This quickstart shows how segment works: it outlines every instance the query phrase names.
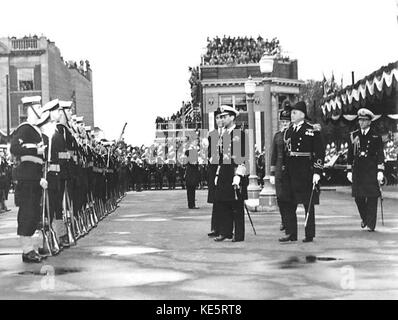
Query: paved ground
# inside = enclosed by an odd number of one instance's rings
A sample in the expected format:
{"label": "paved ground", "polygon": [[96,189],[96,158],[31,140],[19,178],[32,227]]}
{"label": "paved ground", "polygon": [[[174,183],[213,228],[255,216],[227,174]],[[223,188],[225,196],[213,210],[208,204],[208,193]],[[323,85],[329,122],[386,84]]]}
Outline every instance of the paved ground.
{"label": "paved ground", "polygon": [[[278,229],[280,220],[278,213],[252,214],[258,236],[253,235],[250,224],[246,220],[246,241],[241,243],[224,242],[219,244],[205,236],[209,229],[210,206],[205,203],[206,191],[199,191],[197,197],[201,210],[187,210],[184,191],[150,191],[139,193],[131,192],[124,198],[116,212],[109,216],[75,247],[64,251],[60,256],[49,258],[41,265],[28,265],[21,262],[16,234],[16,210],[0,216],[0,299],[335,299],[398,299],[398,218],[397,213],[398,199],[384,199],[385,223],[383,228],[379,222],[376,233],[360,230],[360,221],[352,198],[348,194],[324,190],[317,212],[317,237],[314,243],[307,244],[301,243],[279,244],[277,240],[281,235]],[[299,221],[299,238],[303,237],[303,211],[301,210]]]}

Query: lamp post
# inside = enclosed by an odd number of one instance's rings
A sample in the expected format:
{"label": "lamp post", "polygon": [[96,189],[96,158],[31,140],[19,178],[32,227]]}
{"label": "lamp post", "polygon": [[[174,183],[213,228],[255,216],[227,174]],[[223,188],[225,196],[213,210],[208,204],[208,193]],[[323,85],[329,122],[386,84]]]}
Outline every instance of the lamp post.
{"label": "lamp post", "polygon": [[245,89],[247,105],[248,116],[249,146],[249,162],[250,170],[248,190],[248,199],[259,199],[259,194],[261,189],[258,184],[258,178],[256,174],[255,156],[254,143],[254,96],[256,89],[256,83],[252,79],[250,75],[248,79],[245,83]]}
{"label": "lamp post", "polygon": [[[263,78],[262,83],[264,86],[264,99],[265,103],[264,118],[264,131],[265,161],[265,167],[264,186],[260,193],[259,198],[260,196],[259,203],[261,208],[265,211],[272,211],[276,210],[276,194],[274,186],[270,182],[270,150],[272,143],[272,101],[271,88],[272,80],[269,76]],[[274,56],[264,55],[260,61],[260,69],[261,73],[268,75],[272,75],[274,62]]]}

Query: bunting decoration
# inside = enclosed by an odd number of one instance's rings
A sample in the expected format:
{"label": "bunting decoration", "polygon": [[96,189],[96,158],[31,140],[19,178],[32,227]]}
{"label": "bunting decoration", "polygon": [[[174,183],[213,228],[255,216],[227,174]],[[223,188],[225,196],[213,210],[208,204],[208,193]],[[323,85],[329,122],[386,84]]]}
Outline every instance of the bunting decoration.
{"label": "bunting decoration", "polygon": [[[380,118],[383,114],[392,119],[398,120],[398,102],[394,98],[398,89],[398,61],[380,69],[354,84],[343,89],[329,96],[323,100],[320,106],[324,119],[338,120],[342,116],[349,121],[353,121],[356,117],[356,111],[362,107],[374,106],[372,111]],[[383,99],[390,99],[389,103],[379,104]]]}

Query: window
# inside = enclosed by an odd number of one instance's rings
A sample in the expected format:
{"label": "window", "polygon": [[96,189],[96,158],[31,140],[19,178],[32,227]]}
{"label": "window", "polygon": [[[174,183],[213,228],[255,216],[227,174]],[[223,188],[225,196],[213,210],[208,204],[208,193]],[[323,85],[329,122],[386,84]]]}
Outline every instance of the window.
{"label": "window", "polygon": [[221,95],[220,98],[220,105],[228,105],[233,107],[241,113],[243,112],[243,113],[247,112],[246,98],[246,94],[238,94],[234,95]]}
{"label": "window", "polygon": [[32,68],[22,68],[24,69],[19,69],[17,70],[18,82],[18,91],[30,91],[34,90],[34,69]]}

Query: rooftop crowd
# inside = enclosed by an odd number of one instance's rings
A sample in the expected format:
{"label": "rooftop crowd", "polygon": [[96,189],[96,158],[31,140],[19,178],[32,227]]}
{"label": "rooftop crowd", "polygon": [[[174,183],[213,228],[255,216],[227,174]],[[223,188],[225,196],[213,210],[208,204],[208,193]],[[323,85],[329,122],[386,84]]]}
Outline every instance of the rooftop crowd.
{"label": "rooftop crowd", "polygon": [[82,61],[84,60],[79,61],[79,66],[76,61],[69,60],[64,62],[67,68],[70,69],[74,69],[78,70],[79,73],[86,77],[87,77],[88,73],[88,70],[90,70],[90,64],[88,60]]}
{"label": "rooftop crowd", "polygon": [[264,39],[260,36],[255,39],[251,37],[228,37],[224,36],[221,40],[218,36],[213,39],[207,38],[207,51],[203,57],[203,65],[224,65],[243,64],[258,63],[265,52],[266,53],[272,55],[278,55],[281,53],[281,49],[279,41],[276,37],[271,40]]}

